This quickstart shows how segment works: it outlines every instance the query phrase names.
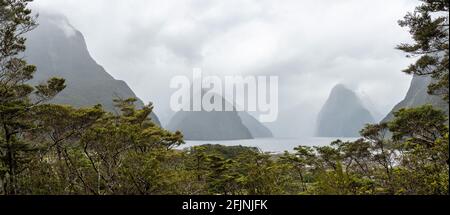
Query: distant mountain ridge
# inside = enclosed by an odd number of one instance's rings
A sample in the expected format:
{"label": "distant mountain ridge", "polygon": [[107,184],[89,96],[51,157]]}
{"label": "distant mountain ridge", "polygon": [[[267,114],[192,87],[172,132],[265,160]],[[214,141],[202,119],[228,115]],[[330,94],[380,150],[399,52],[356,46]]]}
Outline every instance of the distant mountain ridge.
{"label": "distant mountain ridge", "polygon": [[403,108],[412,108],[427,104],[431,104],[435,107],[440,109],[449,114],[449,106],[447,102],[446,102],[438,96],[430,95],[428,93],[428,86],[432,83],[433,79],[429,76],[417,76],[415,75],[412,80],[410,87],[404,100],[397,104],[393,109],[381,122],[388,122],[394,118],[394,112],[398,111]]}
{"label": "distant mountain ridge", "polygon": [[[27,36],[27,49],[25,53],[25,57],[28,63],[36,65],[38,69],[32,82],[36,84],[44,81],[51,77],[61,77],[66,79],[67,84],[67,88],[51,101],[52,103],[65,104],[81,107],[92,106],[98,104],[102,104],[107,111],[116,112],[113,102],[116,97],[123,98],[137,97],[134,93],[124,81],[114,79],[110,74],[92,58],[89,52],[83,35],[71,25],[65,17],[61,15],[42,13],[38,19],[39,26]],[[154,113],[150,116],[156,124],[160,125],[159,119]],[[145,104],[138,99],[137,106],[141,107]]]}
{"label": "distant mountain ridge", "polygon": [[254,139],[247,127],[242,122],[237,112],[219,112],[215,111],[209,112],[204,111],[196,112],[188,112],[180,111],[171,120],[167,127],[170,131],[180,131],[183,133],[185,140],[208,141],[234,140],[249,139]]}
{"label": "distant mountain ridge", "polygon": [[248,113],[244,111],[245,112],[238,112],[239,117],[240,117],[242,122],[249,130],[253,138],[270,138],[274,137],[274,136],[271,130],[251,115]]}
{"label": "distant mountain ridge", "polygon": [[355,93],[343,85],[340,84],[334,87],[327,101],[321,110],[318,117],[317,124],[318,125],[316,135],[320,137],[359,137],[359,131],[363,129],[366,124],[374,123],[374,119],[369,110],[364,107],[361,101]]}
{"label": "distant mountain ridge", "polygon": [[[200,141],[204,140],[208,141],[235,140],[261,138],[269,138],[273,137],[272,132],[265,126],[247,112],[229,111],[207,111],[204,110],[200,111],[182,111],[178,112],[173,116],[168,125],[167,128],[172,131],[181,131],[187,140],[195,140]],[[222,103],[225,107],[225,104],[228,103],[221,95],[216,95],[216,97],[222,99]],[[206,94],[207,90],[201,93]]]}
{"label": "distant mountain ridge", "polygon": [[[237,111],[206,111],[202,109],[201,111],[180,111],[175,114],[168,124],[167,128],[172,131],[180,131],[183,133],[185,140],[206,141],[218,141],[229,140],[254,139],[247,127],[243,123]],[[219,96],[222,101],[223,106],[226,102],[224,98]],[[203,91],[204,95],[207,92]],[[192,97],[191,99],[191,105],[192,103]]]}

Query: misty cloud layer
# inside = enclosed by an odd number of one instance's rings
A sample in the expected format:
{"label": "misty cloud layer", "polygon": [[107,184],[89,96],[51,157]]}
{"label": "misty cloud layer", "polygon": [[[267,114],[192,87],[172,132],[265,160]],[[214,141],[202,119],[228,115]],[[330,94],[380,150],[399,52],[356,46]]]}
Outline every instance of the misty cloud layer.
{"label": "misty cloud layer", "polygon": [[172,90],[169,86],[170,78],[176,75],[185,75],[192,76],[192,67],[201,67],[206,74],[222,75],[245,74],[280,75],[280,111],[287,110],[297,107],[303,107],[310,111],[320,109],[334,86],[339,83],[343,83],[360,95],[378,120],[385,115],[404,97],[412,78],[400,72],[412,61],[394,47],[410,40],[407,30],[398,26],[397,21],[416,6],[419,2],[408,0],[398,0],[394,1],[346,0],[327,1],[323,0],[287,0],[283,1],[269,0],[233,0],[221,1],[199,0],[136,0],[132,1],[114,0],[39,0],[34,4],[41,12],[46,11],[58,12],[66,15],[72,25],[84,34],[91,54],[110,73],[116,78],[125,80],[142,100],[155,102],[156,110],[163,123],[167,123],[172,114],[168,107]]}

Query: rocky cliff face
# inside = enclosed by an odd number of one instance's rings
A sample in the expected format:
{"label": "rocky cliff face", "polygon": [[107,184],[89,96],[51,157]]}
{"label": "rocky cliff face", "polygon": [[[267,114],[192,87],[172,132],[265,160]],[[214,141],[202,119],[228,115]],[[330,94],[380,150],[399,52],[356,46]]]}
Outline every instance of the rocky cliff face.
{"label": "rocky cliff face", "polygon": [[[92,106],[98,104],[102,104],[106,110],[114,112],[113,99],[118,97],[123,98],[137,97],[134,93],[124,81],[117,80],[107,73],[104,68],[96,63],[89,53],[86,43],[82,34],[70,25],[66,18],[59,15],[45,14],[41,14],[38,20],[39,26],[28,35],[27,46],[25,57],[29,63],[37,66],[38,70],[33,81],[35,84],[46,80],[50,77],[61,77],[66,79],[67,84],[67,88],[51,101],[53,103],[72,105],[78,107]],[[152,114],[152,120],[158,124],[160,123],[156,115]],[[141,107],[145,104],[139,99],[137,106]]]}
{"label": "rocky cliff face", "polygon": [[364,128],[365,124],[374,123],[375,120],[368,110],[363,106],[361,101],[354,92],[342,85],[337,85],[332,91],[327,101],[321,110],[318,117],[317,124],[318,125],[316,135],[320,137],[359,137],[359,131]]}
{"label": "rocky cliff face", "polygon": [[428,94],[428,87],[432,82],[432,78],[429,76],[414,76],[409,90],[404,100],[394,107],[392,111],[381,121],[383,122],[387,122],[393,119],[394,116],[393,113],[403,108],[412,108],[427,104],[431,104],[436,107],[444,111],[448,114],[449,112],[449,105],[438,96],[433,96]]}

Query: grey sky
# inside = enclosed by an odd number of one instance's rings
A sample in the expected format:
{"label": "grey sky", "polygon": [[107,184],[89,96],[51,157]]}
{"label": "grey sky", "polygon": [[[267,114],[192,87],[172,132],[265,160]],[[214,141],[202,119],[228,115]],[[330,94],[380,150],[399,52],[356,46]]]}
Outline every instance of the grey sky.
{"label": "grey sky", "polygon": [[171,76],[183,74],[190,75],[192,67],[200,67],[208,74],[264,74],[279,75],[282,86],[280,90],[281,109],[287,109],[307,103],[309,107],[319,108],[325,101],[331,89],[338,83],[344,83],[365,98],[380,115],[387,114],[393,106],[403,98],[408,88],[411,77],[399,72],[411,62],[403,53],[394,49],[397,44],[410,41],[408,32],[397,25],[397,21],[416,6],[419,2],[410,0],[268,0],[135,0],[131,1],[119,0],[37,0],[36,4],[39,9],[57,11],[67,16],[73,26],[85,35],[91,55],[115,77],[126,81],[142,100],[156,102],[156,111],[166,124],[171,114],[168,110],[170,93],[169,84]]}

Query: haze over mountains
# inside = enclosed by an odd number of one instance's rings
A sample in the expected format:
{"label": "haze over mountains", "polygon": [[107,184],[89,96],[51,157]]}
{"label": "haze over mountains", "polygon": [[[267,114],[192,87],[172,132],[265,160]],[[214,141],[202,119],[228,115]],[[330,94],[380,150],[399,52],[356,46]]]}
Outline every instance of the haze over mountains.
{"label": "haze over mountains", "polygon": [[[261,138],[269,138],[274,136],[287,137],[310,136],[317,127],[316,135],[327,137],[356,137],[365,124],[375,122],[373,115],[365,106],[365,102],[353,92],[342,85],[338,85],[334,89],[319,115],[318,119],[316,119],[318,108],[302,105],[286,110],[281,110],[277,124],[264,125],[251,115],[245,112],[181,112],[176,114],[168,125],[168,129],[184,131],[187,140],[227,140]],[[83,107],[101,104],[109,111],[114,112],[113,99],[118,97],[123,98],[136,97],[136,95],[124,81],[117,80],[107,73],[90,55],[83,36],[79,31],[72,27],[65,17],[52,14],[41,14],[39,18],[39,27],[28,36],[27,49],[25,56],[29,63],[38,66],[38,71],[35,76],[34,83],[39,83],[53,76],[66,78],[67,88],[51,102]],[[414,107],[429,103],[441,108],[448,113],[449,109],[447,104],[438,97],[427,95],[427,87],[432,81],[430,77],[414,77],[406,98],[395,107],[393,112],[405,107]],[[156,123],[160,124],[158,117],[152,113],[152,118]],[[393,117],[392,112],[382,121],[388,121]],[[145,104],[138,99],[138,107]]]}
{"label": "haze over mountains", "polygon": [[[72,105],[78,107],[85,107],[102,104],[105,109],[112,112],[117,112],[113,104],[113,99],[136,97],[134,93],[124,81],[117,80],[107,73],[104,68],[96,63],[89,53],[86,43],[82,34],[72,26],[64,16],[44,13],[39,16],[39,27],[28,36],[26,58],[29,63],[37,66],[38,70],[32,82],[36,84],[44,81],[51,77],[64,77],[68,87],[50,102],[55,103]],[[180,113],[174,117],[168,127],[186,132],[186,139],[205,140],[225,140],[273,137],[272,132],[251,115],[245,112],[224,112],[198,113],[191,112],[187,113]],[[152,113],[152,119],[160,125],[158,117]],[[141,107],[145,104],[138,99],[137,106]]]}
{"label": "haze over mountains", "polygon": [[[214,140],[218,141],[223,140],[237,140],[244,139],[267,138],[273,137],[272,132],[255,118],[247,112],[229,111],[207,111],[204,110],[200,111],[180,111],[175,114],[170,121],[167,128],[172,131],[181,131],[187,140]],[[224,98],[216,94],[216,98],[222,99],[222,104],[228,103]],[[206,94],[205,90],[202,94]]]}
{"label": "haze over mountains", "polygon": [[292,139],[298,138],[311,137],[315,136],[316,128],[316,123],[320,105],[315,105],[307,102],[303,102],[291,107],[280,107],[278,119],[276,122],[268,123],[264,124],[273,132],[275,137]]}
{"label": "haze over mountains", "polygon": [[430,76],[414,76],[409,90],[404,100],[397,104],[393,109],[381,122],[387,122],[393,119],[394,116],[393,113],[403,108],[412,108],[427,104],[431,104],[435,107],[440,109],[449,114],[449,106],[447,102],[446,102],[438,96],[428,95],[428,87],[433,81]]}
{"label": "haze over mountains", "polygon": [[186,140],[229,140],[254,139],[247,127],[242,122],[237,112],[221,112],[215,111],[209,112],[205,111],[195,112],[187,112],[181,111],[174,116],[168,125],[167,128],[172,131],[176,131],[178,130],[182,132]]}
{"label": "haze over mountains", "polygon": [[[67,88],[51,101],[53,103],[72,105],[78,107],[86,107],[98,104],[102,104],[105,109],[112,112],[116,111],[113,103],[113,99],[120,98],[126,98],[137,97],[134,93],[124,81],[114,79],[111,75],[106,72],[104,68],[96,63],[89,53],[83,36],[79,31],[72,27],[66,18],[60,15],[50,14],[40,14],[38,21],[40,25],[28,35],[27,48],[25,55],[28,62],[37,66],[38,70],[33,80],[35,84],[46,80],[51,77],[61,77],[66,79]],[[158,117],[153,113],[151,117],[155,123],[160,124]],[[145,104],[138,99],[137,106],[141,107]]]}
{"label": "haze over mountains", "polygon": [[239,117],[241,118],[242,122],[249,130],[253,138],[270,138],[274,137],[274,136],[271,130],[260,122],[253,116],[246,112],[238,112]]}
{"label": "haze over mountains", "polygon": [[375,121],[369,110],[365,108],[362,102],[355,93],[343,85],[340,84],[334,87],[328,99],[319,114],[317,124],[317,131],[316,135],[320,137],[359,137],[359,131],[367,124],[375,123]]}

